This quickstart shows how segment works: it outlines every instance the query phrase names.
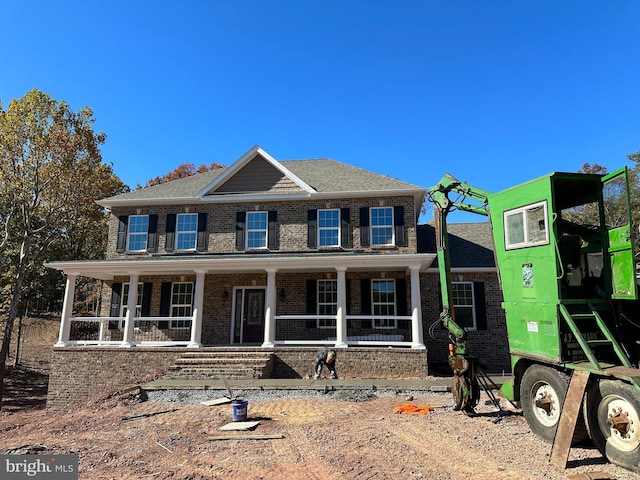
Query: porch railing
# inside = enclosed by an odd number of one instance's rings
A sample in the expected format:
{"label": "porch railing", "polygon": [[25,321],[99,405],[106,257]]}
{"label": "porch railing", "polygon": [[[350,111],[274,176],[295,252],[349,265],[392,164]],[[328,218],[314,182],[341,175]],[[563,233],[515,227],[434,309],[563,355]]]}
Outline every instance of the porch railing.
{"label": "porch railing", "polygon": [[[138,345],[167,346],[176,346],[187,345],[190,341],[192,321],[192,317],[136,317],[134,321],[134,329],[131,344]],[[69,345],[122,345],[124,338],[125,317],[70,317],[70,330],[69,339],[65,343]]]}
{"label": "porch railing", "polygon": [[[412,345],[411,316],[346,315],[347,335],[344,342],[349,345],[388,346],[399,346],[404,347]],[[276,337],[274,343],[278,345],[332,345],[336,343],[337,335],[336,319],[335,315],[282,315],[276,316]]]}

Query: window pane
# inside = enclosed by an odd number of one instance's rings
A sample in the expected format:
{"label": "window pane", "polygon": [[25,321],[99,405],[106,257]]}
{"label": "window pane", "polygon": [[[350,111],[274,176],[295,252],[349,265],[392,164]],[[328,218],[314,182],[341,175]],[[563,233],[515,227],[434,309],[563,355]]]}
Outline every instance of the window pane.
{"label": "window pane", "polygon": [[339,229],[340,219],[339,210],[335,209],[330,210],[318,210],[318,238],[319,246],[322,247],[339,246]]}
{"label": "window pane", "polygon": [[542,205],[541,205],[527,209],[526,213],[527,217],[527,237],[528,242],[538,243],[546,240],[546,224],[544,216],[544,209]]}
{"label": "window pane", "polygon": [[371,239],[372,245],[389,245],[393,244],[393,209],[390,207],[386,207],[382,208],[371,208]]}
{"label": "window pane", "polygon": [[[318,315],[336,315],[337,311],[337,280],[318,280]],[[319,319],[318,324],[319,328],[335,328],[336,324],[335,318],[329,319]]]}
{"label": "window pane", "polygon": [[[190,317],[192,314],[193,288],[193,283],[189,282],[175,282],[172,286],[171,317]],[[190,322],[182,320],[175,320],[171,322],[171,328],[190,328]]]}
{"label": "window pane", "polygon": [[524,226],[523,213],[517,213],[519,214],[507,215],[507,231],[508,237],[507,244],[510,245],[524,243],[525,239],[524,234]]}
{"label": "window pane", "polygon": [[177,226],[176,230],[177,232],[176,249],[183,250],[195,249],[196,245],[197,227],[197,214],[179,214],[177,218]]}
{"label": "window pane", "polygon": [[135,215],[129,217],[128,236],[128,245],[127,249],[130,251],[139,251],[146,250],[148,225],[148,215]]}
{"label": "window pane", "polygon": [[247,248],[267,248],[267,212],[247,212]]}
{"label": "window pane", "polygon": [[473,286],[473,282],[454,282],[452,285],[452,294],[455,311],[455,322],[459,325],[469,329],[475,329],[474,314],[474,307]]}
{"label": "window pane", "polygon": [[[395,316],[396,312],[395,305],[395,280],[374,280],[372,283],[372,298],[373,308],[374,320],[374,327],[379,328],[396,328],[396,321]],[[393,318],[384,318],[385,316]]]}

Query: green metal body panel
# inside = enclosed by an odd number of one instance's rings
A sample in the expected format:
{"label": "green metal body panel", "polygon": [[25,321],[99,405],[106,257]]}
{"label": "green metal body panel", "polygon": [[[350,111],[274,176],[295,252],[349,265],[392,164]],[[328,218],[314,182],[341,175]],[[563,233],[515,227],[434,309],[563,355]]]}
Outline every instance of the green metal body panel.
{"label": "green metal body panel", "polygon": [[[492,229],[499,280],[501,285],[513,371],[513,381],[503,388],[508,399],[518,400],[520,377],[531,363],[541,363],[569,370],[576,368],[602,376],[611,376],[631,382],[640,390],[640,303],[638,299],[638,280],[635,263],[627,169],[623,168],[609,175],[556,172],[496,193],[476,189],[447,175],[430,192],[436,209],[440,232],[446,234],[446,215],[453,207],[489,216]],[[467,338],[455,324],[455,310],[451,307],[442,320],[453,335],[456,356],[468,355]],[[445,251],[439,253],[444,305],[449,305],[447,242],[441,238],[439,244]],[[471,205],[467,199],[482,202],[480,206]],[[459,196],[455,201],[448,198],[455,193]]]}

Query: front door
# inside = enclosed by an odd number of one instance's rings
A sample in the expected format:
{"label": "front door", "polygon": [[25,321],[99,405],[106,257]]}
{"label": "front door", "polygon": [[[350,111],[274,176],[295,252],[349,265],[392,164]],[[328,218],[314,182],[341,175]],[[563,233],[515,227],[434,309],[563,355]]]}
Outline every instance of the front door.
{"label": "front door", "polygon": [[265,303],[265,290],[258,288],[240,288],[236,290],[235,299],[235,330],[234,341],[241,343],[262,343],[264,339]]}

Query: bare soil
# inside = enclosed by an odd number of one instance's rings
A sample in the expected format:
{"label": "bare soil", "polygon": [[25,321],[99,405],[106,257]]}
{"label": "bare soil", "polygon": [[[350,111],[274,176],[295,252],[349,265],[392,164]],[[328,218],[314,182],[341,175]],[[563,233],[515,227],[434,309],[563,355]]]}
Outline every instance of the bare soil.
{"label": "bare soil", "polygon": [[[0,417],[0,454],[78,454],[80,478],[89,480],[118,479],[168,479],[193,480],[216,479],[418,479],[443,480],[462,478],[484,480],[541,479],[570,480],[606,478],[629,480],[638,476],[606,462],[593,447],[571,448],[567,469],[560,472],[549,464],[550,446],[532,434],[520,412],[502,400],[503,412],[483,401],[474,418],[452,410],[450,394],[435,393],[412,398],[401,395],[389,397],[330,395],[314,398],[249,399],[248,420],[260,421],[253,431],[225,432],[219,428],[232,422],[232,410],[229,404],[210,407],[198,404],[157,403],[144,400],[136,389],[111,391],[58,415],[47,415],[45,407],[47,372],[42,359],[25,359],[24,366],[10,369],[4,405]],[[405,404],[432,406],[429,415],[394,414],[394,408]],[[50,357],[51,346],[55,341],[57,330],[39,354],[44,358]],[[249,440],[246,435],[258,435],[270,438]],[[224,436],[224,440],[210,438]]]}

